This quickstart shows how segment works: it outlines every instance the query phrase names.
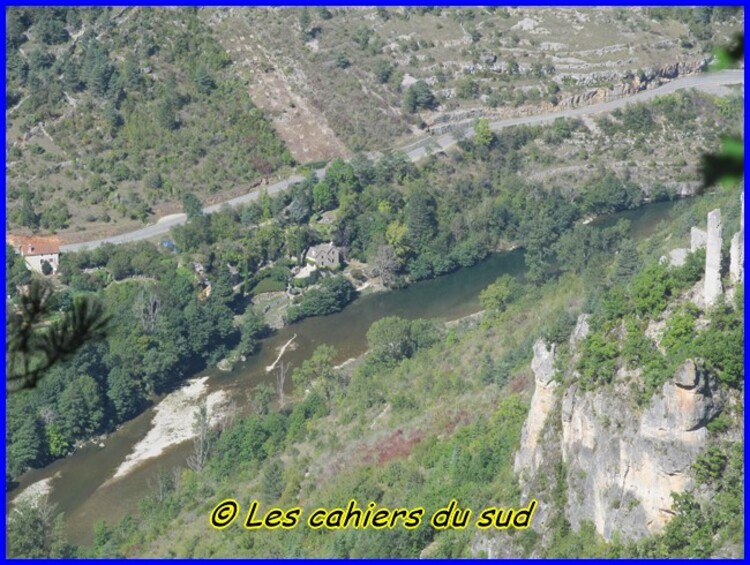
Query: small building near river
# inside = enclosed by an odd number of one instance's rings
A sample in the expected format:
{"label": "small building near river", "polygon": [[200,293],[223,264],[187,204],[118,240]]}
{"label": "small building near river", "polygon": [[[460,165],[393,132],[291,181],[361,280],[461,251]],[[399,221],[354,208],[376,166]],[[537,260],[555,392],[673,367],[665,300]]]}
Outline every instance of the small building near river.
{"label": "small building near river", "polygon": [[338,269],[341,263],[341,256],[339,248],[335,246],[331,243],[321,244],[310,247],[307,252],[305,258],[307,262],[315,265],[319,268],[322,268],[334,270]]}

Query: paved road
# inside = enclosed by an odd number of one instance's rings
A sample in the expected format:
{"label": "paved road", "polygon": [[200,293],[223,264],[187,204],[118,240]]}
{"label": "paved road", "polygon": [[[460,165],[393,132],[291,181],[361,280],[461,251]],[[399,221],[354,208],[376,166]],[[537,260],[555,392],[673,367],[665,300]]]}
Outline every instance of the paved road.
{"label": "paved road", "polygon": [[[711,91],[730,84],[744,84],[744,70],[727,70],[715,73],[706,73],[680,78],[653,89],[640,92],[634,95],[603,103],[574,108],[557,112],[495,121],[490,123],[491,129],[496,132],[510,126],[552,123],[556,118],[573,118],[613,111],[630,103],[646,101],[658,96],[689,88]],[[77,251],[85,248],[92,249],[108,242],[116,244],[147,239],[168,233],[171,228],[186,223],[186,214],[176,214],[162,218],[156,223],[138,230],[99,240],[61,246],[61,251],[66,252]],[[448,149],[464,136],[470,137],[474,135],[470,122],[461,129],[438,136],[428,136],[399,149],[413,161],[419,160],[431,152]],[[236,206],[257,200],[262,191],[255,189],[249,193],[203,209],[204,213],[211,213],[217,211],[225,204]],[[303,176],[295,175],[265,188],[270,196],[276,194],[303,180]],[[316,171],[318,178],[324,174],[324,168]]]}

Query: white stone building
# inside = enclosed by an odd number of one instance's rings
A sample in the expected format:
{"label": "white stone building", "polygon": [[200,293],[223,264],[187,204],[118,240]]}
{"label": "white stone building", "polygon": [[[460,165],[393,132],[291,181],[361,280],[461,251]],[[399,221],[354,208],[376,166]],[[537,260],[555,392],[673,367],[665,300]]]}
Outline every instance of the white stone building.
{"label": "white stone building", "polygon": [[58,238],[53,237],[19,236],[9,235],[5,239],[14,249],[18,253],[23,256],[26,264],[31,270],[39,273],[43,273],[43,265],[45,261],[49,263],[52,269],[52,273],[56,273],[59,267],[60,247],[60,242]]}

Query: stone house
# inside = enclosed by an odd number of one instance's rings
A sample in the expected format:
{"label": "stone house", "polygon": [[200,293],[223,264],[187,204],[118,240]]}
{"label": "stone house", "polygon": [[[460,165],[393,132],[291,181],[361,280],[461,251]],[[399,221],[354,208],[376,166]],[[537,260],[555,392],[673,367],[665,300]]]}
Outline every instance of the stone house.
{"label": "stone house", "polygon": [[326,244],[320,244],[309,248],[305,257],[306,261],[315,265],[319,268],[323,268],[335,270],[340,266],[341,260],[340,250],[330,242]]}
{"label": "stone house", "polygon": [[26,264],[31,270],[39,273],[43,273],[42,266],[45,261],[50,264],[53,273],[56,273],[59,267],[60,247],[60,240],[56,237],[44,237],[7,235],[6,240],[14,249],[18,253],[23,256]]}

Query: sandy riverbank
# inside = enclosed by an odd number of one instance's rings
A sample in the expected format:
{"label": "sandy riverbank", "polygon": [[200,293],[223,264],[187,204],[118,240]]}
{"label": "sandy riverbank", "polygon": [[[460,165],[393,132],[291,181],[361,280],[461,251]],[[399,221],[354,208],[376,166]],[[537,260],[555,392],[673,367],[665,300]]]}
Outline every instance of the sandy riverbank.
{"label": "sandy riverbank", "polygon": [[30,485],[17,495],[11,502],[15,505],[26,502],[36,503],[41,499],[48,496],[52,490],[52,481],[61,476],[59,472],[52,476],[36,482]]}
{"label": "sandy riverbank", "polygon": [[209,417],[213,426],[217,423],[221,415],[218,408],[227,402],[228,394],[224,391],[216,391],[206,395],[208,376],[188,380],[185,386],[165,397],[155,408],[155,413],[150,430],[142,440],[136,444],[132,451],[120,465],[110,482],[126,475],[144,461],[159,456],[169,447],[194,438],[193,417],[195,411],[205,396]]}

